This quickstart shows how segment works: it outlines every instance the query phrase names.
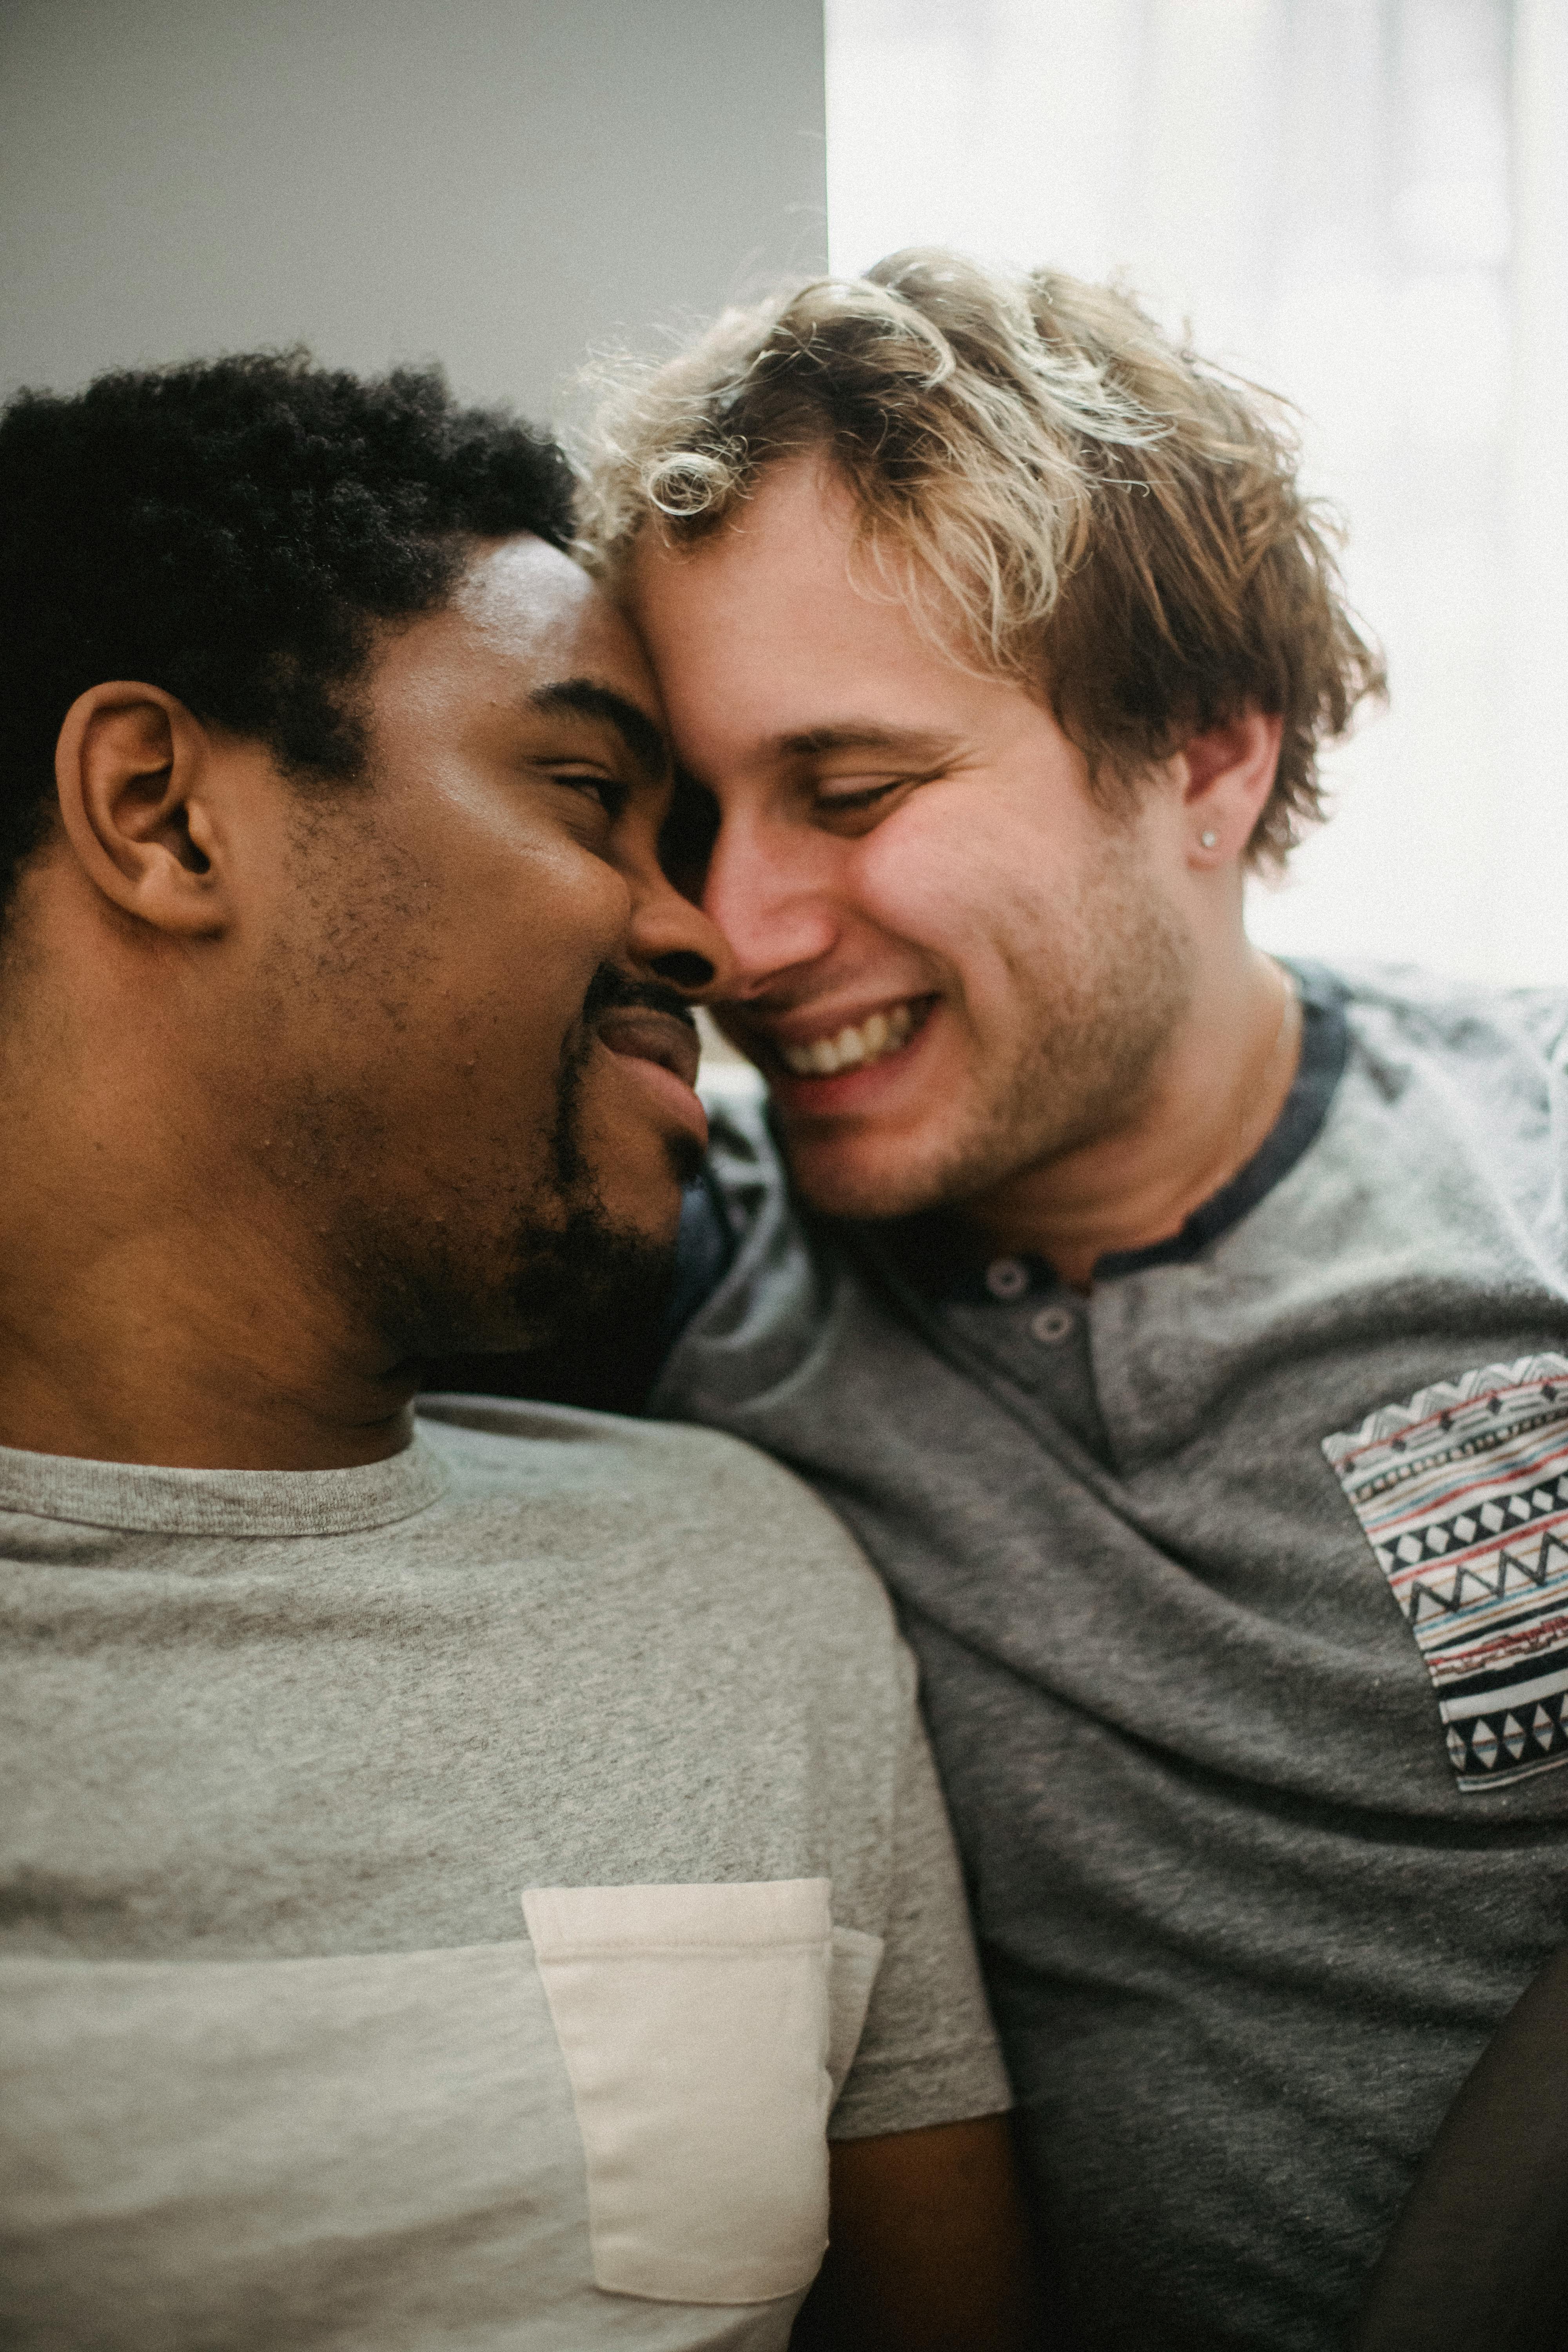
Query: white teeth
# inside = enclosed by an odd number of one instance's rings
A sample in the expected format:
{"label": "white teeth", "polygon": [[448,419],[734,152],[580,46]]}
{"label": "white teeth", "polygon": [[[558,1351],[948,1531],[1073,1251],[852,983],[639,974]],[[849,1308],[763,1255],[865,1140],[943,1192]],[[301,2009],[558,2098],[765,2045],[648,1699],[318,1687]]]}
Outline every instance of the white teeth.
{"label": "white teeth", "polygon": [[903,1003],[888,1013],[873,1013],[860,1027],[846,1026],[834,1037],[824,1037],[801,1045],[780,1048],[786,1067],[798,1076],[826,1076],[874,1062],[901,1048],[913,1032],[916,1018],[910,1005]]}

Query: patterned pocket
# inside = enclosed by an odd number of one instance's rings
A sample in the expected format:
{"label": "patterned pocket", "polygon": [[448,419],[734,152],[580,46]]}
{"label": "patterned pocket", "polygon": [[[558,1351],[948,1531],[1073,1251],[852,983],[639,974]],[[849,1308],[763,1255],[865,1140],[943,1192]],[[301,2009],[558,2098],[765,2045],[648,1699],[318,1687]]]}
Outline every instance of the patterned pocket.
{"label": "patterned pocket", "polygon": [[1479,1368],[1374,1412],[1356,1429],[1326,1436],[1321,1444],[1428,1666],[1460,1790],[1471,1792],[1506,1786],[1568,1760],[1568,1357],[1552,1353]]}

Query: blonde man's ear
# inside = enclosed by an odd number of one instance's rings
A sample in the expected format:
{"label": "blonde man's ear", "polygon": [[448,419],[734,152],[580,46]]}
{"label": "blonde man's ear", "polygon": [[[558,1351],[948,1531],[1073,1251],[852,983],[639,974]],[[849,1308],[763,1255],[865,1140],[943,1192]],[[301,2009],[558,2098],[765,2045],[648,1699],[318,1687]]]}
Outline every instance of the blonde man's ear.
{"label": "blonde man's ear", "polygon": [[1273,790],[1279,768],[1282,734],[1281,719],[1249,707],[1232,719],[1191,738],[1171,763],[1182,793],[1190,865],[1200,869],[1237,863],[1245,857]]}

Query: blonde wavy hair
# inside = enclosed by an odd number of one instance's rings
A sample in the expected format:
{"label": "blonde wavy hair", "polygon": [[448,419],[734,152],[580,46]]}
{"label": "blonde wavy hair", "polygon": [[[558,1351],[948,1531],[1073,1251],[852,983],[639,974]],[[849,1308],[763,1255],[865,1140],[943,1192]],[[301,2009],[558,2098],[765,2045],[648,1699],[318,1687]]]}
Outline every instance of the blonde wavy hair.
{"label": "blonde wavy hair", "polygon": [[853,560],[866,593],[897,598],[942,650],[985,673],[1017,678],[1042,695],[1087,760],[1093,789],[1112,803],[1190,736],[1255,707],[1284,721],[1278,777],[1248,845],[1253,864],[1277,866],[1323,809],[1318,747],[1347,731],[1358,705],[1386,691],[1382,656],[1348,611],[1335,561],[1340,526],[1297,485],[1298,445],[1286,403],[1215,368],[1167,337],[1127,293],[1044,270],[1015,282],[940,250],[896,254],[857,280],[819,279],[720,318],[689,350],[661,363],[609,367],[584,446],[581,552],[613,588],[647,531],[677,547],[719,531],[773,467],[797,456],[826,457],[851,490],[858,518]]}

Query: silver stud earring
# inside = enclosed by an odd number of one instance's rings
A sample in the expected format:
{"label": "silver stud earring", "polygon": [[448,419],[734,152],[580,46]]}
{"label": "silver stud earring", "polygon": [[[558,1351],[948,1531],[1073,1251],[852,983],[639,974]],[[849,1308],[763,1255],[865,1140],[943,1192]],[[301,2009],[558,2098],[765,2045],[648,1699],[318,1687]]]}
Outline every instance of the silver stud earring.
{"label": "silver stud earring", "polygon": [[1215,830],[1205,830],[1200,835],[1200,844],[1205,849],[1211,850],[1217,845],[1219,836]]}

